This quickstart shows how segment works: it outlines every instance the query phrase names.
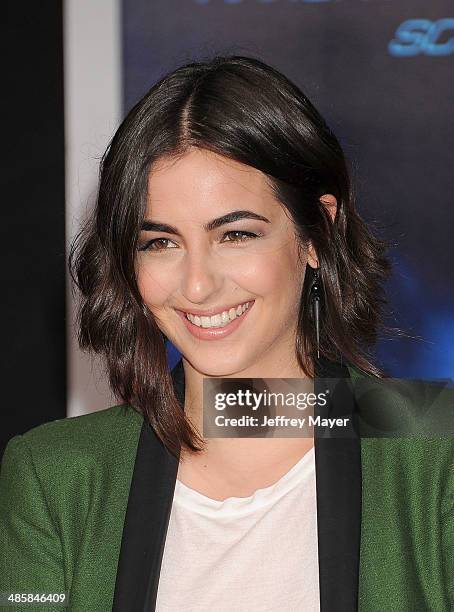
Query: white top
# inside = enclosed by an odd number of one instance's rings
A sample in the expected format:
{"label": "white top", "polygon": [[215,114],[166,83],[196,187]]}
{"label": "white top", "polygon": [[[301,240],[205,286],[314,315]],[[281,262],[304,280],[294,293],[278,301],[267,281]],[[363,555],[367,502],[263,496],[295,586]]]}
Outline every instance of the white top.
{"label": "white top", "polygon": [[231,497],[222,501],[210,499],[177,480],[163,556],[157,597],[156,612],[319,612],[318,547],[316,510],[315,455],[313,447],[275,484],[256,491],[249,498]]}

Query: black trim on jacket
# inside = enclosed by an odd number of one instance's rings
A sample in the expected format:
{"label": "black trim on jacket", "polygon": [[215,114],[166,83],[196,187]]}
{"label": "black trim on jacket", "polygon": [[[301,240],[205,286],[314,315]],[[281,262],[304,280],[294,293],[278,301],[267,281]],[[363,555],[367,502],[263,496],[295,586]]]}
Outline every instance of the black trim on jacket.
{"label": "black trim on jacket", "polygon": [[[318,543],[321,612],[357,612],[361,516],[361,465],[360,440],[352,428],[342,436],[335,436],[322,428],[315,437]],[[160,570],[178,469],[178,461],[164,446],[148,423],[144,421],[140,435],[124,525],[115,587],[113,612],[151,612],[155,610]],[[354,425],[355,409],[348,383],[349,371],[344,365],[323,360],[316,366],[315,393],[329,391],[330,400],[325,408],[317,407],[315,414],[324,417],[349,417]],[[172,372],[174,387],[181,406],[184,407],[184,371],[181,359]],[[347,379],[334,386],[332,379]]]}

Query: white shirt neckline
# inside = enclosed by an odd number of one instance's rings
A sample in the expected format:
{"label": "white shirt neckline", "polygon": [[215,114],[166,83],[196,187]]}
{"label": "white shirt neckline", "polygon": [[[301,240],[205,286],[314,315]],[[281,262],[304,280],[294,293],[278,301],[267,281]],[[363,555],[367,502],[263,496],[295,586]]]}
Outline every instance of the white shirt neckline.
{"label": "white shirt neckline", "polygon": [[216,500],[208,497],[186,485],[177,479],[174,498],[174,504],[196,513],[209,517],[220,519],[240,515],[253,514],[258,509],[274,503],[293,489],[303,480],[308,477],[310,473],[314,468],[314,445],[298,460],[298,462],[276,482],[270,486],[258,489],[249,497],[229,497],[224,500]]}

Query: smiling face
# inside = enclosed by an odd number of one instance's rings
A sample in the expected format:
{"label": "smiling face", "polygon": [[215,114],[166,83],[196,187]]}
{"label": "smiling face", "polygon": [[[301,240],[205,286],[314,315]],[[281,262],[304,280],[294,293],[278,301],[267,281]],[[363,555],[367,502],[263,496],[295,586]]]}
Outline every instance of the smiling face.
{"label": "smiling face", "polygon": [[277,371],[294,360],[297,317],[308,252],[303,248],[299,258],[297,240],[291,220],[273,194],[264,174],[255,169],[204,150],[193,149],[177,160],[160,160],[154,165],[149,177],[147,210],[139,240],[136,268],[138,286],[144,301],[156,319],[158,326],[192,366],[204,376],[262,376],[261,372]]}

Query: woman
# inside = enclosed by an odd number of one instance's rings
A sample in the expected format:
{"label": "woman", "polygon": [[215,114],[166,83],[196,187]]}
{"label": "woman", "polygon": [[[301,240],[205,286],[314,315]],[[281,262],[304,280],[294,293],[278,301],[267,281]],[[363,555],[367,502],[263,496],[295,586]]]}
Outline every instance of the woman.
{"label": "woman", "polygon": [[[112,389],[125,404],[84,416],[47,423],[11,440],[3,458],[1,480],[2,561],[0,591],[19,593],[66,593],[70,610],[248,610],[396,611],[451,610],[454,604],[453,568],[453,446],[450,439],[360,439],[355,435],[266,438],[202,438],[203,378],[300,378],[323,390],[328,379],[380,380],[381,374],[366,352],[375,343],[383,304],[382,284],[390,269],[381,243],[372,236],[356,212],[347,166],[339,143],[308,99],[283,75],[258,60],[234,56],[183,66],[158,82],[131,111],[118,130],[102,160],[99,193],[94,213],[74,244],[70,266],[81,295],[79,339],[82,347],[104,356]],[[337,385],[326,414],[356,419],[348,383]],[[183,357],[171,373],[167,365],[166,338],[177,347]],[[49,598],[42,609],[59,609]]]}

